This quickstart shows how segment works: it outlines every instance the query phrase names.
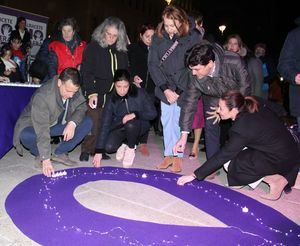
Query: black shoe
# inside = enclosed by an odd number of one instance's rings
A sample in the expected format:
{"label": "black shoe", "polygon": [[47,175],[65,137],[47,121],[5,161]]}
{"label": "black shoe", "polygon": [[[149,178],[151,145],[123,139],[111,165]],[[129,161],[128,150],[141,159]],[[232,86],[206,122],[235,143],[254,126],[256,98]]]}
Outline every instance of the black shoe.
{"label": "black shoe", "polygon": [[51,140],[51,144],[58,144],[62,141],[61,140],[59,136],[54,136],[56,137],[52,137]]}
{"label": "black shoe", "polygon": [[88,161],[89,159],[89,153],[85,152],[82,152],[80,155],[79,160],[82,161]]}
{"label": "black shoe", "polygon": [[107,160],[111,159],[111,157],[105,153],[102,154],[102,158],[103,160]]}

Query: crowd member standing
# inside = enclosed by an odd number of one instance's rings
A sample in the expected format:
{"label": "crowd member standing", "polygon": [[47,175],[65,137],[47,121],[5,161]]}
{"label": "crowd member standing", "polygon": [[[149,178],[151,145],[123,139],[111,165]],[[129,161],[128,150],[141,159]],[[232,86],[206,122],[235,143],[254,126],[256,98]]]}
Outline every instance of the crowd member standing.
{"label": "crowd member standing", "polygon": [[228,50],[239,54],[244,60],[249,76],[251,80],[251,95],[253,95],[261,97],[263,96],[262,91],[262,87],[264,79],[263,75],[262,64],[259,58],[255,57],[251,52],[244,44],[241,38],[238,34],[232,34],[227,37],[227,40],[224,46]]}
{"label": "crowd member standing", "polygon": [[79,28],[75,19],[73,18],[65,18],[60,22],[59,29],[60,33],[58,34],[57,39],[52,41],[49,45],[49,61],[48,59],[49,64],[48,73],[50,78],[56,75],[61,73],[62,70],[68,67],[72,67],[80,70],[80,64],[81,66],[83,52],[86,47],[86,42],[81,40],[78,34]]}
{"label": "crowd member standing", "polygon": [[149,96],[143,88],[139,88],[134,84],[130,82],[130,76],[128,71],[123,69],[119,69],[115,71],[114,80],[114,89],[110,98],[106,104],[103,110],[99,134],[97,138],[96,151],[93,161],[93,165],[96,167],[100,167],[103,152],[113,153],[117,151],[116,158],[119,161],[123,161],[123,167],[127,168],[132,166],[135,156],[135,147],[141,136],[148,132],[150,127],[150,122],[156,115],[156,111]]}
{"label": "crowd member standing", "polygon": [[[297,118],[298,126],[298,131],[300,134],[300,24],[298,27],[289,32],[287,36],[281,51],[278,66],[278,70],[285,80],[289,82],[289,102],[291,115],[295,116]],[[296,20],[300,21],[300,16]]]}
{"label": "crowd member standing", "polygon": [[[156,133],[159,129],[159,110],[160,112],[159,105],[159,100],[155,96],[155,85],[149,73],[148,68],[148,51],[152,41],[152,37],[155,31],[154,25],[148,24],[143,24],[139,29],[139,41],[128,46],[128,54],[130,70],[134,83],[139,87],[145,88],[145,89],[151,98],[153,104],[157,107],[158,117],[152,122]],[[143,136],[141,136],[139,149],[142,154],[146,156],[150,154],[147,146],[147,142],[149,133],[149,131]]]}
{"label": "crowd member standing", "polygon": [[15,30],[12,31],[10,37],[9,42],[11,42],[12,38],[18,36],[22,43],[21,48],[23,55],[26,55],[31,47],[31,36],[29,31],[27,30],[26,25],[26,18],[21,16],[17,18],[17,21],[15,26]]}
{"label": "crowd member standing", "polygon": [[200,40],[201,34],[193,28],[195,24],[193,20],[190,24],[187,14],[181,9],[170,5],[165,8],[162,14],[162,21],[158,26],[156,33],[153,37],[152,44],[149,51],[148,65],[151,76],[156,86],[155,91],[156,95],[161,101],[161,119],[163,128],[164,144],[164,159],[162,163],[157,166],[160,169],[165,169],[172,165],[171,172],[180,172],[183,154],[181,153],[174,155],[172,148],[180,135],[179,120],[180,112],[180,108],[178,105],[178,101],[186,87],[187,81],[182,80],[181,78],[185,70],[184,58],[185,52]]}
{"label": "crowd member standing", "polygon": [[[88,161],[90,154],[94,154],[95,147],[102,110],[105,105],[107,99],[107,95],[114,87],[113,78],[114,74],[117,69],[128,69],[127,42],[127,37],[125,25],[119,18],[113,17],[107,17],[94,31],[92,35],[92,41],[88,45],[84,53],[81,71],[83,82],[83,87],[88,100],[88,109],[87,114],[93,119],[93,126],[91,134],[85,138],[81,146],[81,150],[80,161]],[[106,159],[111,157],[103,154],[101,159]]]}

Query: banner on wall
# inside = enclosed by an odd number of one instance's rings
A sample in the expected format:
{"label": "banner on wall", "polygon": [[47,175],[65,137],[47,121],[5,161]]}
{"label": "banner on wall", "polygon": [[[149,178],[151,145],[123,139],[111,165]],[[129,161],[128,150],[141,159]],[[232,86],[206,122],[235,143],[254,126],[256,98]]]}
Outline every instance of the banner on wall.
{"label": "banner on wall", "polygon": [[1,46],[9,41],[10,34],[15,28],[16,22],[18,17],[22,16],[26,18],[26,26],[28,30],[31,34],[31,46],[32,44],[31,52],[31,56],[35,56],[47,34],[47,29],[48,17],[35,14],[4,6],[0,5],[0,44]]}

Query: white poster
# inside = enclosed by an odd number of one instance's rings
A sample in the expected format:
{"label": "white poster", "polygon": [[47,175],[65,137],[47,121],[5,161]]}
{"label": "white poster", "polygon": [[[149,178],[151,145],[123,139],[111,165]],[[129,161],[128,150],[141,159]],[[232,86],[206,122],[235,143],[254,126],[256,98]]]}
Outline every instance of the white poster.
{"label": "white poster", "polygon": [[47,34],[47,29],[48,17],[43,16],[23,11],[7,7],[0,5],[0,43],[1,47],[4,43],[7,43],[10,36],[11,31],[15,29],[16,22],[18,17],[22,16],[26,18],[26,26],[28,30],[31,34],[31,43],[32,47],[30,53],[33,56],[35,56]]}

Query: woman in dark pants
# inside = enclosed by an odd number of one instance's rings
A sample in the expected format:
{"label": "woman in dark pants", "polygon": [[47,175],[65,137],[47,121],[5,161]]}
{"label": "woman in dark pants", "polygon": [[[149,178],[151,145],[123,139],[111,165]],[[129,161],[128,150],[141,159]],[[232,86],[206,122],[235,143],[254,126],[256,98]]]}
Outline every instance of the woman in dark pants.
{"label": "woman in dark pants", "polygon": [[[295,141],[282,122],[270,109],[263,104],[259,105],[257,101],[252,97],[244,97],[241,93],[234,91],[230,91],[220,98],[218,112],[222,120],[233,119],[233,125],[230,131],[229,140],[221,150],[214,155],[208,160],[191,175],[180,177],[177,183],[182,185],[195,179],[202,180],[223,165],[228,171],[228,182],[230,186],[249,185],[253,186],[258,185],[261,180],[270,185],[270,193],[260,197],[271,200],[279,199],[283,190],[287,187],[292,187],[295,183],[298,171],[300,160],[300,154]],[[185,146],[185,142],[179,140],[173,149],[179,151],[183,151]]]}
{"label": "woman in dark pants", "polygon": [[156,117],[156,110],[147,93],[142,89],[137,87],[129,82],[130,80],[129,72],[123,68],[115,71],[114,80],[114,89],[110,98],[103,109],[99,132],[96,145],[95,155],[93,161],[93,165],[96,167],[100,167],[103,152],[112,153],[117,151],[116,158],[119,161],[123,161],[123,167],[130,167],[133,163],[135,155],[135,146],[142,135],[148,132],[150,127],[150,121]]}

